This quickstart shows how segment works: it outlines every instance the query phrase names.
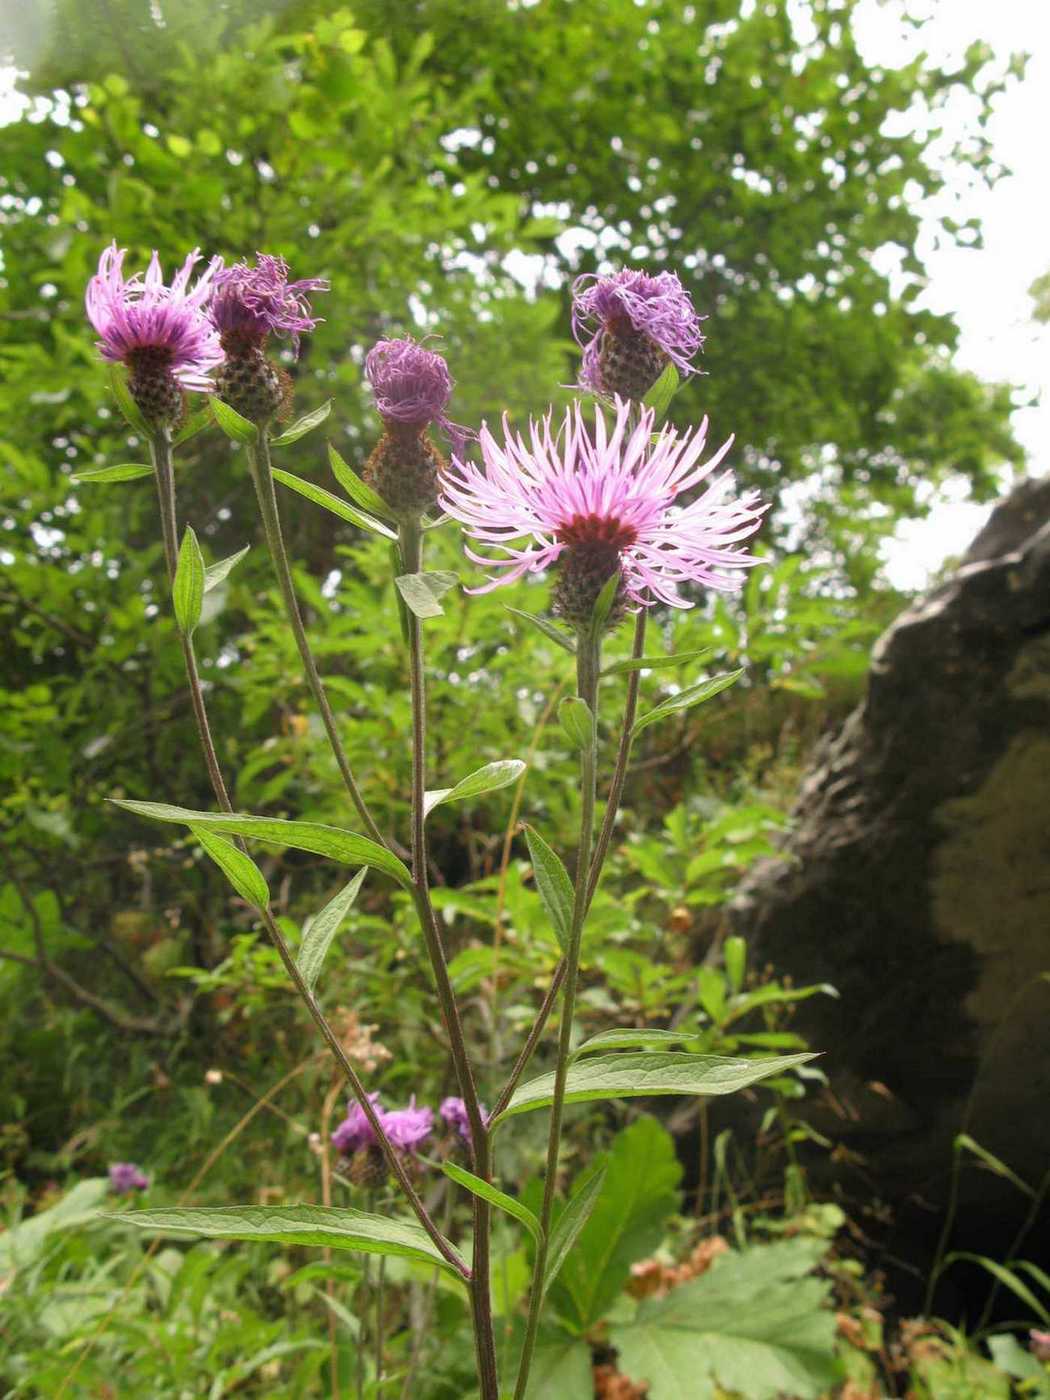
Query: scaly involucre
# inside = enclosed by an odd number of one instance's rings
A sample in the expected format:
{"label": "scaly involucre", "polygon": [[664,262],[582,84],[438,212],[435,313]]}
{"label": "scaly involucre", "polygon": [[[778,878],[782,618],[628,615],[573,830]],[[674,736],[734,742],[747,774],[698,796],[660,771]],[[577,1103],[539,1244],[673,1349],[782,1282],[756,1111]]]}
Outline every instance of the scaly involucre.
{"label": "scaly involucre", "polygon": [[217,276],[209,310],[213,323],[224,336],[260,342],[270,333],[289,337],[298,351],[300,335],[314,330],[320,318],[314,316],[307,292],[328,290],[330,285],[326,279],[310,278],[289,282],[289,266],[280,256],[258,253],[254,268],[243,260],[226,269]]}
{"label": "scaly involucre", "polygon": [[169,286],[165,285],[157,251],[153,252],[147,271],[125,279],[122,272],[125,252],[114,243],[102,252],[97,273],[88,283],[85,301],[88,318],[100,337],[98,348],[106,361],[132,363],[137,351],[157,352],[181,388],[208,393],[213,387],[208,375],[225,358],[218,334],[202,309],[212,291],[213,281],[222,266],[222,258],[214,257],[191,288],[190,277],[201,256],[196,248],[189,254]]}
{"label": "scaly involucre", "polygon": [[[469,557],[497,573],[476,592],[484,592],[549,567],[565,552],[607,554],[611,568],[620,567],[626,599],[637,607],[659,602],[686,609],[693,604],[678,591],[681,584],[692,583],[727,592],[741,587],[744,569],[758,561],[739,544],[758,530],[765,507],[754,490],[734,499],[730,471],[713,479],[699,498],[679,507],[675,499],[707,479],[731,449],[732,437],[705,463],[699,462],[705,447],[707,421],[683,434],[668,426],[653,440],[653,410],[642,410],[631,429],[632,404],[617,398],[611,436],[599,408],[591,428],[578,401],[567,411],[560,433],[552,433],[550,413],[542,422],[530,422],[529,441],[512,432],[505,416],[502,445],[483,424],[480,435],[483,468],[454,458],[440,499],[443,510],[463,524],[473,541],[501,550],[507,557],[485,557],[467,549]],[[511,541],[528,540],[523,548],[511,548]]]}
{"label": "scaly involucre", "polygon": [[607,332],[614,334],[628,327],[646,338],[674,364],[681,374],[686,375],[693,371],[692,361],[703,345],[700,320],[690,297],[676,273],[664,272],[653,275],[634,269],[624,269],[612,275],[583,274],[574,281],[572,291],[572,320],[574,336],[584,351],[580,377],[581,385],[604,393],[599,361],[603,335]]}

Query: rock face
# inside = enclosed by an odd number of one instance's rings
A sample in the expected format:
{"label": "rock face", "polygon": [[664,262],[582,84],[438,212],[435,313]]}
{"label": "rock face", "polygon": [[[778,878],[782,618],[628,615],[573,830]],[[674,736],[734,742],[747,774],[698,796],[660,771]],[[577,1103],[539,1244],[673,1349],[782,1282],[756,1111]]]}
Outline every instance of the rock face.
{"label": "rock face", "polygon": [[[1050,522],[1050,481],[1026,482],[998,507],[953,576],[908,608],[876,645],[866,700],[822,747],[804,783],[783,857],[756,870],[731,911],[736,928],[753,940],[758,955],[801,981],[831,981],[842,999],[813,998],[799,1008],[800,1027],[824,1054],[832,1091],[813,1111],[814,1123],[863,1155],[880,1192],[893,1200],[918,1195],[934,1205],[944,1202],[953,1136],[963,1130],[1036,1185],[1050,1164]],[[988,1173],[963,1177],[963,1199],[987,1199]]]}

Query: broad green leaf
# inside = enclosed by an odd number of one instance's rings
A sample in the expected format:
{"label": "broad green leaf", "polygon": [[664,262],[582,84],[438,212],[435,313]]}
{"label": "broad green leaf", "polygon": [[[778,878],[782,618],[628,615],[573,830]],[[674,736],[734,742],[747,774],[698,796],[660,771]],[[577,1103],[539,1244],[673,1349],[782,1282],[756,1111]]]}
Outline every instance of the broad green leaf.
{"label": "broad green leaf", "polygon": [[638,1029],[624,1028],[602,1032],[581,1043],[572,1054],[572,1059],[596,1052],[636,1047],[658,1048],[690,1041],[699,1038],[698,1031],[684,1031],[680,1032],[658,1029]]}
{"label": "broad green leaf", "polygon": [[438,571],[402,575],[395,578],[395,583],[402,598],[407,606],[417,618],[424,619],[435,617],[443,614],[443,608],[438,600],[445,592],[459,584],[458,575],[447,571]]}
{"label": "broad green leaf", "polygon": [[573,885],[561,860],[534,828],[526,825],[524,830],[532,864],[536,886],[562,950],[567,950],[571,928],[574,900]]}
{"label": "broad green leaf", "polygon": [[405,1257],[440,1266],[458,1277],[419,1224],[412,1220],[387,1217],[349,1209],[296,1204],[285,1206],[245,1206],[177,1208],[120,1212],[107,1217],[166,1235],[184,1235],[233,1240],[264,1241],[300,1246],[315,1246]]}
{"label": "broad green leaf", "polygon": [[646,728],[672,714],[689,709],[706,701],[735,683],[743,673],[742,668],[732,672],[722,674],[684,689],[639,718],[634,725],[633,732],[636,735]]}
{"label": "broad green leaf", "polygon": [[200,622],[205,582],[205,567],[200,547],[192,527],[186,526],[179,553],[173,585],[173,603],[176,619],[180,629],[184,635],[191,636]]}
{"label": "broad green leaf", "polygon": [[[589,1343],[559,1327],[541,1322],[537,1338],[524,1400],[593,1400],[595,1389],[592,1355]],[[501,1400],[509,1400],[515,1392],[515,1384],[520,1362],[524,1332],[524,1318],[515,1316],[507,1328],[509,1335],[501,1340],[498,1348],[503,1379],[500,1392]],[[463,1400],[479,1400],[476,1390]]]}
{"label": "broad green leaf", "polygon": [[243,444],[254,443],[257,438],[257,429],[253,423],[219,398],[212,396],[210,400],[211,407],[216,423],[231,440]]}
{"label": "broad green leaf", "polygon": [[257,909],[263,910],[269,907],[269,891],[264,877],[250,857],[237,848],[235,844],[224,837],[201,826],[191,824],[189,829],[205,851],[224,873],[238,894]]}
{"label": "broad green leaf", "polygon": [[205,568],[204,593],[208,592],[224,581],[232,570],[249,551],[250,546],[245,546],[234,554]]}
{"label": "broad green leaf", "polygon": [[331,400],[329,399],[317,409],[301,417],[288,428],[276,436],[270,439],[271,446],[277,447],[291,444],[299,440],[327,419],[331,410]]}
{"label": "broad green leaf", "polygon": [[[682,1053],[642,1053],[583,1058],[569,1068],[565,1102],[574,1103],[608,1099],[665,1095],[693,1095],[704,1096],[729,1094],[814,1058],[815,1054],[798,1054],[761,1060]],[[498,1121],[513,1115],[549,1106],[553,1099],[554,1076],[551,1072],[519,1086]]]}
{"label": "broad green leaf", "polygon": [[329,948],[354,902],[367,873],[367,867],[363,867],[317,915],[304,924],[301,942],[296,961],[308,987],[313,991]]}
{"label": "broad green leaf", "polygon": [[37,1259],[49,1235],[55,1231],[79,1226],[98,1218],[98,1209],[109,1193],[109,1181],[106,1177],[82,1179],[53,1206],[32,1215],[0,1233],[0,1274],[6,1275],[14,1269],[27,1267]]}
{"label": "broad green leaf", "polygon": [[627,673],[642,669],[655,670],[672,668],[710,655],[712,649],[707,647],[671,655],[656,655],[625,659],[611,664],[603,669],[601,675],[605,677]]}
{"label": "broad green leaf", "polygon": [[585,700],[577,696],[565,696],[559,704],[558,711],[559,722],[575,748],[579,750],[589,749],[595,742],[595,723],[593,715]]}
{"label": "broad green leaf", "polygon": [[608,1167],[605,1163],[600,1163],[593,1169],[586,1172],[585,1179],[574,1191],[569,1201],[559,1215],[552,1229],[543,1283],[544,1294],[555,1281],[589,1219],[602,1192]]}
{"label": "broad green leaf", "polygon": [[571,655],[575,655],[576,648],[572,639],[558,628],[554,623],[547,619],[523,610],[507,606],[506,610],[517,618],[522,619],[534,626],[549,639]]}
{"label": "broad green leaf", "polygon": [[785,1394],[796,1400],[816,1400],[839,1379],[834,1353],[836,1330],[834,1313],[828,1306],[829,1284],[808,1276],[826,1251],[824,1243],[801,1237],[722,1256],[699,1278],[671,1290],[664,1298],[643,1300],[633,1322],[611,1326],[610,1341],[617,1351],[619,1369],[638,1384],[646,1380],[659,1400],[711,1400],[727,1391],[746,1400],[772,1400]]}
{"label": "broad green leaf", "polygon": [[151,436],[151,431],[128,388],[126,374],[122,366],[114,364],[109,367],[108,376],[110,387],[119,409],[128,424],[137,432],[146,437]]}
{"label": "broad green leaf", "polygon": [[132,481],[153,474],[154,468],[148,464],[127,463],[105,467],[80,470],[73,474],[70,479],[74,483],[91,483],[102,484]]}
{"label": "broad green leaf", "polygon": [[441,1164],[444,1174],[475,1195],[488,1201],[516,1219],[526,1227],[538,1244],[542,1238],[542,1231],[539,1220],[533,1212],[519,1201],[468,1171],[450,1162]]}
{"label": "broad green leaf", "polygon": [[178,446],[190,440],[204,429],[213,423],[214,419],[207,405],[189,416],[175,434],[172,440],[172,446]]}
{"label": "broad green leaf", "polygon": [[328,444],[328,457],[332,472],[348,496],[365,511],[371,515],[387,521],[393,521],[394,517],[387,503],[353,471],[333,446]]}
{"label": "broad green leaf", "polygon": [[390,875],[406,888],[412,888],[411,876],[406,866],[390,851],[369,839],[342,829],[317,823],[282,820],[237,813],[216,813],[190,810],[164,803],[111,799],[114,804],[145,818],[187,825],[198,825],[227,834],[238,835],[275,845],[308,851],[351,866],[370,866]]}
{"label": "broad green leaf", "polygon": [[396,540],[398,534],[381,521],[372,517],[321,487],[283,470],[274,468],[272,474],[275,479],[340,518],[361,528],[390,540]]}
{"label": "broad green leaf", "polygon": [[662,421],[673,398],[679,387],[680,378],[674,363],[669,363],[643,399],[645,406],[653,410],[655,423]]}
{"label": "broad green leaf", "polygon": [[507,786],[517,781],[526,768],[525,763],[519,760],[502,760],[490,763],[472,773],[451,788],[427,791],[424,800],[424,815],[428,815],[436,806],[450,802],[466,800]]}

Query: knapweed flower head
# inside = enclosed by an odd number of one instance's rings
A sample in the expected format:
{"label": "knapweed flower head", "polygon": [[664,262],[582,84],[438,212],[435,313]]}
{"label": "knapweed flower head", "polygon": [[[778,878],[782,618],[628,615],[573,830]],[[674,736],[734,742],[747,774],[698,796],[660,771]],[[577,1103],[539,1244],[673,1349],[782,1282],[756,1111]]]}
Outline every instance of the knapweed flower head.
{"label": "knapweed flower head", "polygon": [[472,540],[500,552],[496,558],[467,549],[468,557],[494,571],[488,583],[473,591],[484,592],[561,562],[553,609],[576,626],[587,626],[601,588],[618,569],[621,576],[619,603],[637,608],[660,602],[683,609],[693,605],[680,591],[681,584],[698,584],[725,592],[741,587],[742,570],[758,561],[740,545],[758,529],[764,509],[755,491],[733,499],[731,472],[713,478],[699,497],[679,506],[677,499],[710,478],[733,444],[730,438],[706,463],[700,460],[706,444],[706,418],[698,429],[681,434],[669,425],[653,439],[653,411],[642,410],[631,428],[632,404],[617,397],[611,436],[599,407],[591,427],[579,402],[567,411],[560,433],[552,432],[551,415],[530,425],[529,441],[512,431],[504,417],[504,441],[500,444],[484,424],[480,436],[482,467],[454,460],[441,497],[442,508],[463,524]]}
{"label": "knapweed flower head", "polygon": [[693,370],[692,362],[703,343],[699,319],[690,296],[675,273],[667,272],[652,275],[640,270],[624,269],[610,276],[583,274],[573,284],[572,320],[574,336],[584,351],[580,374],[581,386],[595,392],[642,400],[670,362],[685,376]]}
{"label": "knapweed flower head", "polygon": [[148,1189],[150,1182],[148,1177],[136,1164],[125,1162],[117,1162],[109,1166],[108,1172],[111,1191],[115,1194],[128,1194],[134,1191]]}
{"label": "knapweed flower head", "polygon": [[125,278],[122,270],[126,251],[113,243],[102,252],[97,273],[89,280],[85,300],[87,316],[99,336],[98,347],[106,361],[125,364],[129,371],[129,388],[141,411],[153,425],[171,425],[182,415],[182,390],[210,392],[213,386],[209,374],[225,358],[218,334],[203,309],[223,260],[214,257],[191,287],[190,278],[202,255],[195,249],[188,255],[169,286],[165,284],[158,254],[154,250],[147,270]]}
{"label": "knapweed flower head", "polygon": [[[355,1102],[351,1101],[348,1105],[346,1119],[331,1132],[331,1142],[342,1155],[349,1156],[360,1149],[370,1146],[376,1142],[375,1134],[362,1108]],[[368,1095],[369,1101],[376,1108],[381,1121],[383,1117],[382,1111],[377,1108],[381,1094],[377,1092]]]}
{"label": "knapweed flower head", "polygon": [[[442,1101],[439,1108],[440,1116],[449,1127],[456,1132],[467,1142],[471,1142],[471,1132],[469,1119],[464,1101],[461,1097],[449,1096]],[[481,1105],[483,1116],[485,1109]]]}
{"label": "knapweed flower head", "polygon": [[290,338],[297,351],[302,334],[312,331],[321,319],[314,316],[307,292],[328,291],[331,284],[325,279],[313,278],[288,281],[289,267],[282,257],[258,252],[254,267],[242,260],[224,270],[216,277],[209,310],[212,321],[226,342],[262,342],[271,334]]}
{"label": "knapweed flower head", "polygon": [[417,1108],[414,1094],[406,1108],[384,1113],[382,1120],[383,1128],[393,1145],[403,1152],[408,1153],[416,1151],[433,1131],[433,1111],[428,1107]]}

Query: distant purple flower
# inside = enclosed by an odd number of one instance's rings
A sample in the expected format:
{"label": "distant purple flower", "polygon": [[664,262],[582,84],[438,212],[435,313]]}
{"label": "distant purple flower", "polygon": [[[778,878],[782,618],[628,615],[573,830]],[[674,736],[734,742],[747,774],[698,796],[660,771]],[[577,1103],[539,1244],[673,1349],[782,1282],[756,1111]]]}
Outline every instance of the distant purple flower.
{"label": "distant purple flower", "polygon": [[[331,1134],[331,1142],[342,1155],[349,1156],[361,1148],[369,1146],[376,1142],[375,1135],[359,1103],[351,1102],[348,1106],[347,1118],[335,1128]],[[377,1106],[381,1094],[376,1092],[368,1095],[369,1101],[373,1106]],[[382,1111],[376,1108],[381,1121],[383,1117]]]}
{"label": "distant purple flower", "polygon": [[384,1129],[394,1146],[405,1152],[414,1152],[433,1131],[433,1111],[428,1107],[416,1108],[414,1094],[407,1108],[384,1113],[382,1121]]}
{"label": "distant purple flower", "polygon": [[452,422],[445,413],[454,385],[444,357],[409,338],[378,341],[365,358],[365,375],[372,387],[378,412],[387,424],[399,424],[423,430],[430,422],[436,422],[460,451],[466,439],[472,436],[468,430]]}
{"label": "distant purple flower", "polygon": [[1045,1363],[1050,1362],[1050,1331],[1041,1331],[1033,1329],[1029,1333],[1029,1347],[1032,1354],[1037,1360]]}
{"label": "distant purple flower", "polygon": [[188,255],[169,287],[165,285],[157,251],[153,252],[147,271],[125,279],[122,271],[125,251],[113,243],[101,253],[97,274],[89,280],[85,301],[88,318],[101,338],[97,345],[105,360],[135,365],[136,359],[147,359],[154,365],[160,365],[184,389],[209,392],[212,387],[208,372],[223,361],[224,353],[215,329],[202,310],[223,260],[214,257],[191,290],[188,280],[201,256],[196,248]]}
{"label": "distant purple flower", "polygon": [[225,340],[261,343],[270,333],[290,337],[297,351],[301,334],[313,330],[320,319],[313,314],[306,292],[329,290],[330,284],[326,279],[312,278],[288,282],[288,264],[279,256],[257,253],[255,268],[243,260],[221,272],[216,278],[208,313]]}
{"label": "distant purple flower", "polygon": [[582,274],[573,284],[572,320],[574,336],[584,350],[580,376],[581,386],[600,392],[609,392],[617,387],[603,383],[601,356],[605,334],[620,338],[628,331],[643,337],[685,376],[693,370],[692,362],[703,343],[699,319],[690,296],[675,273],[667,272],[651,275],[641,270],[625,269],[613,275]]}
{"label": "distant purple flower", "polygon": [[[440,1105],[439,1112],[441,1117],[449,1127],[456,1131],[467,1142],[471,1142],[471,1132],[469,1119],[463,1098],[451,1096],[445,1098]],[[485,1113],[484,1106],[480,1106],[483,1117]]]}
{"label": "distant purple flower", "polygon": [[150,1180],[136,1164],[125,1162],[118,1162],[111,1165],[108,1170],[110,1189],[116,1194],[127,1194],[137,1190],[147,1190],[150,1184]]}

